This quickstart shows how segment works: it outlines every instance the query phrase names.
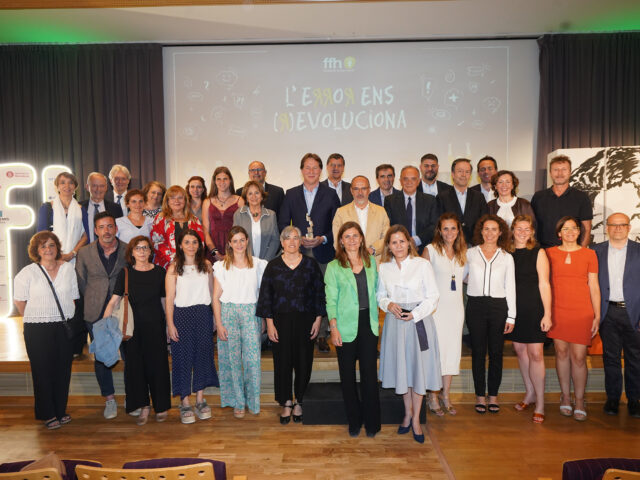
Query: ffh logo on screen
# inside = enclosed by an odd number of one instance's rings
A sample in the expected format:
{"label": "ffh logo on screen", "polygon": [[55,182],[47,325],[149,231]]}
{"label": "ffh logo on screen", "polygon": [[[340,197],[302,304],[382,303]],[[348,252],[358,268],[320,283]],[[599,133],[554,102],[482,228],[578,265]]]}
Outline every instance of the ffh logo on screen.
{"label": "ffh logo on screen", "polygon": [[326,57],[322,60],[323,70],[326,71],[349,71],[354,69],[356,61],[353,56],[348,56],[343,59],[341,59],[334,57]]}

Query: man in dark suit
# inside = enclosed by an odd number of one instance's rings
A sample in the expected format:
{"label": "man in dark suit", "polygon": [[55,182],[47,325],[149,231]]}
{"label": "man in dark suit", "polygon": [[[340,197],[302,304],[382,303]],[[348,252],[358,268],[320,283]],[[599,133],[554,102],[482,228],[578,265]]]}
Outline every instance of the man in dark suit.
{"label": "man in dark suit", "polygon": [[344,174],[345,162],[344,157],[338,153],[333,153],[328,157],[327,164],[327,179],[322,182],[325,185],[335,190],[340,202],[340,206],[344,206],[352,202],[353,198],[351,191],[351,184],[341,179]]}
{"label": "man in dark suit", "polygon": [[472,167],[470,160],[463,158],[458,158],[452,163],[452,168],[453,189],[448,190],[441,192],[437,195],[439,215],[448,212],[455,213],[460,218],[465,238],[468,245],[473,245],[473,234],[476,223],[481,216],[488,213],[487,203],[482,193],[471,189],[467,188],[471,175]]}
{"label": "man in dark suit", "polygon": [[[118,274],[126,264],[125,253],[127,244],[118,240],[115,219],[109,212],[99,212],[94,219],[94,229],[97,240],[81,248],[78,254],[75,266],[80,293],[84,296],[84,320],[93,341],[93,324],[102,318],[108,302],[111,298]],[[115,391],[111,369],[97,359],[94,363],[95,374],[105,401],[104,418],[109,419],[117,417],[117,404],[114,396]]]}
{"label": "man in dark suit", "polygon": [[422,156],[420,165],[421,181],[418,187],[418,191],[431,195],[435,197],[440,192],[453,188],[452,186],[444,182],[437,180],[439,169],[438,157],[434,154],[428,153]]}
{"label": "man in dark suit", "polygon": [[420,173],[417,167],[411,166],[406,166],[401,170],[400,181],[403,190],[386,197],[384,206],[390,221],[390,225],[401,224],[406,227],[415,243],[420,254],[425,246],[432,241],[434,231],[438,218],[437,202],[433,196],[417,191],[420,180]]}
{"label": "man in dark suit", "polygon": [[113,202],[120,206],[124,217],[128,214],[128,209],[125,203],[125,198],[130,184],[131,178],[130,172],[126,166],[119,164],[114,164],[111,169],[108,176],[112,187]]}
{"label": "man in dark suit", "polygon": [[[280,187],[266,182],[266,178],[267,172],[264,164],[259,161],[252,161],[248,167],[249,179],[260,183],[267,194],[264,205],[268,209],[273,210],[277,215],[284,200],[284,190]],[[240,196],[242,192],[243,187],[241,187],[236,190],[236,194]]]}
{"label": "man in dark suit", "polygon": [[[308,152],[299,163],[303,178],[303,184],[287,190],[282,206],[278,215],[278,224],[280,231],[290,224],[300,229],[302,237],[301,241],[303,253],[313,257],[317,260],[323,273],[326,269],[326,265],[334,259],[335,253],[333,242],[332,224],[335,213],[340,206],[340,201],[335,191],[319,181],[322,170],[322,161],[318,155]],[[326,339],[329,335],[328,320],[323,317],[317,341],[319,350],[326,353],[329,349]]]}
{"label": "man in dark suit", "polygon": [[497,198],[491,187],[491,178],[498,170],[497,162],[493,157],[486,155],[479,160],[477,166],[478,172],[481,182],[469,189],[482,193],[487,203],[493,199]]}
{"label": "man in dark suit", "polygon": [[603,348],[603,359],[607,400],[604,406],[604,412],[615,416],[618,412],[623,383],[621,360],[621,353],[624,352],[624,387],[627,398],[629,415],[640,419],[640,288],[640,244],[627,238],[631,230],[629,217],[622,213],[614,213],[608,217],[606,227],[609,241],[598,244],[594,247],[598,259],[599,267],[598,277],[601,295],[600,332]]}
{"label": "man in dark suit", "polygon": [[88,175],[85,188],[90,194],[90,198],[81,202],[83,226],[88,238],[89,243],[93,242],[96,238],[94,233],[93,222],[94,218],[97,213],[107,211],[115,218],[119,218],[123,216],[123,212],[119,205],[105,198],[107,190],[107,180],[106,176],[98,172],[93,172]]}
{"label": "man in dark suit", "polygon": [[392,164],[381,164],[376,167],[376,180],[379,186],[380,187],[372,191],[369,195],[369,201],[380,206],[384,206],[384,198],[394,193],[401,192],[394,187],[395,175],[395,170]]}

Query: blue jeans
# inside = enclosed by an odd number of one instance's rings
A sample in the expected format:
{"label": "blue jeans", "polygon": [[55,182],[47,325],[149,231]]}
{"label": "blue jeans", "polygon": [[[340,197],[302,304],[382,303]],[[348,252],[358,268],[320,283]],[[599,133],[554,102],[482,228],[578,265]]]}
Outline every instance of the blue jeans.
{"label": "blue jeans", "polygon": [[[111,395],[115,395],[115,390],[113,382],[112,370],[113,366],[111,368],[107,367],[104,363],[94,360],[94,367],[96,378],[100,387],[101,395],[105,397]],[[93,323],[89,322],[85,322],[90,336],[90,340],[93,341]],[[124,352],[121,344],[120,349],[121,358],[124,360]]]}

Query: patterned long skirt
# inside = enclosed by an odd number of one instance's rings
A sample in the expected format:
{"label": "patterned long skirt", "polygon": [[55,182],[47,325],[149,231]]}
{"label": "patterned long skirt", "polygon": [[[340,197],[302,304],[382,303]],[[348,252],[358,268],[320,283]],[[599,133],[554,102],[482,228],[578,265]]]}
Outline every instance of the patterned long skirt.
{"label": "patterned long skirt", "polygon": [[218,357],[220,381],[220,394],[222,407],[230,406],[236,409],[242,409],[246,407],[256,415],[260,411],[261,359],[260,337],[262,328],[262,320],[255,316],[256,304],[243,304],[221,303],[221,318],[223,326],[227,329],[228,338],[225,342],[218,337]]}

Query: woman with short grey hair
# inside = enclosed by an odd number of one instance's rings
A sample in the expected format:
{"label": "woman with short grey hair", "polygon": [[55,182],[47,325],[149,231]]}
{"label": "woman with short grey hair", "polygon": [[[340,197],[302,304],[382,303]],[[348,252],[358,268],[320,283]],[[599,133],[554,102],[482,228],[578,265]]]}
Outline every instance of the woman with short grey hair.
{"label": "woman with short grey hair", "polygon": [[[322,316],[326,315],[325,294],[323,276],[316,259],[300,254],[301,234],[298,228],[291,226],[286,226],[280,236],[283,254],[270,261],[264,272],[255,316],[266,318],[268,335],[273,344],[275,398],[283,408],[280,417],[280,424],[288,424],[292,417],[295,423],[302,422],[302,404],[305,391],[310,379],[313,361],[314,341],[318,333]],[[293,403],[292,388],[297,402]],[[295,382],[292,378],[295,370]]]}

